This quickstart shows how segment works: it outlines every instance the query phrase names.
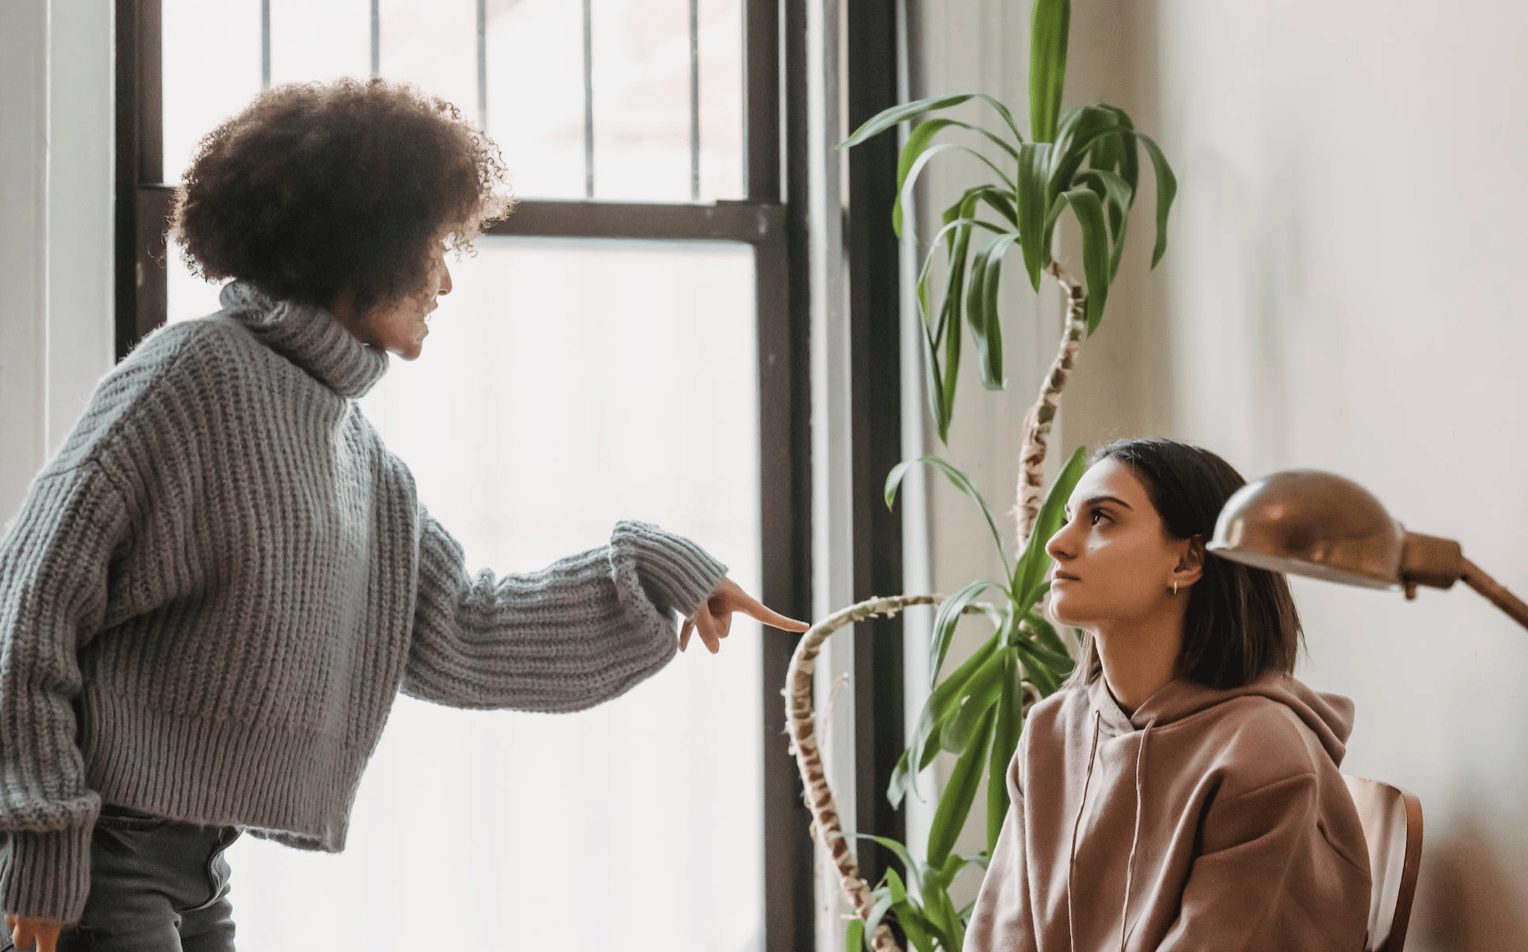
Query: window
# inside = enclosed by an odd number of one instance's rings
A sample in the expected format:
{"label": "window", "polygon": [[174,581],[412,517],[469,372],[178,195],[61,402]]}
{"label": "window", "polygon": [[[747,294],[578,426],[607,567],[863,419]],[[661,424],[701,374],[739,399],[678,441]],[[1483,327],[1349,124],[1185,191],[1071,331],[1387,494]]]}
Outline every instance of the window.
{"label": "window", "polygon": [[[731,566],[732,577],[776,607],[805,615],[809,599],[805,336],[792,293],[792,220],[781,200],[778,8],[758,0],[324,0],[120,0],[119,5],[119,355],[159,323],[211,313],[217,290],[192,278],[162,237],[171,189],[198,138],[269,83],[380,73],[446,96],[484,124],[502,146],[522,205],[452,269],[456,288],[437,313],[423,358],[393,367],[362,405],[391,447],[414,468],[423,500],[463,542],[471,565],[523,572],[603,541],[615,518],[646,518],[694,537]],[[453,711],[400,699],[358,796],[347,853],[327,858],[242,839],[232,853],[239,934],[252,948],[326,945],[408,950],[443,939],[470,948],[761,950],[810,947],[810,846],[778,695],[793,638],[739,622],[720,657],[691,652],[627,696],[587,713],[560,717]]]}

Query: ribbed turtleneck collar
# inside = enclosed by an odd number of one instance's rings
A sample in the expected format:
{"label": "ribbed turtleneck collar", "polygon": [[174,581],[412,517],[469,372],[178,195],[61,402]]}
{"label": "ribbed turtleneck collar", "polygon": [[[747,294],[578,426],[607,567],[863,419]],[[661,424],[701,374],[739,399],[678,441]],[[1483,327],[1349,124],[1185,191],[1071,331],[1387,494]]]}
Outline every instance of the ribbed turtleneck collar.
{"label": "ribbed turtleneck collar", "polygon": [[236,281],[225,286],[220,293],[220,302],[225,313],[237,320],[265,344],[344,397],[357,399],[365,395],[383,375],[389,364],[387,353],[363,343],[352,334],[325,308],[274,299],[248,283]]}

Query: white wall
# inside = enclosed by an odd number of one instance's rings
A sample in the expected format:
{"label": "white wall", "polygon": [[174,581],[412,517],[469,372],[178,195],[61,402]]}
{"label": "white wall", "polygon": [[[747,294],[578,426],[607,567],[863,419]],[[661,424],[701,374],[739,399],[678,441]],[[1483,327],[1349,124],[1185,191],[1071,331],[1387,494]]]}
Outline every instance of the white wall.
{"label": "white wall", "polygon": [[[1340,5],[1299,2],[1231,4],[1167,0],[1138,7],[1135,36],[1142,50],[1133,84],[1179,164],[1182,200],[1166,270],[1129,313],[1159,341],[1159,363],[1133,376],[1128,389],[1167,432],[1222,450],[1250,476],[1295,464],[1334,469],[1363,482],[1411,528],[1461,539],[1467,554],[1519,593],[1528,592],[1528,499],[1522,491],[1528,454],[1515,438],[1528,426],[1528,392],[1520,363],[1528,344],[1514,282],[1528,242],[1520,225],[1528,210],[1520,157],[1528,141],[1520,94],[1528,85],[1528,12],[1510,1],[1453,7],[1358,0]],[[1303,582],[1296,587],[1311,651],[1301,673],[1314,684],[1354,696],[1360,713],[1347,767],[1408,786],[1423,798],[1428,830],[1412,950],[1528,948],[1528,803],[1528,740],[1521,729],[1521,686],[1528,673],[1528,634],[1468,590],[1422,593],[1418,600]],[[1084,439],[1119,414],[1089,393],[1071,420],[1073,434]]]}
{"label": "white wall", "polygon": [[96,382],[112,364],[113,16],[111,4],[13,0],[0,5],[0,248],[0,526],[12,518],[32,477],[67,435]]}
{"label": "white wall", "polygon": [[[1518,270],[1527,248],[1528,190],[1520,165],[1528,140],[1520,96],[1528,86],[1528,11],[1506,0],[1461,6],[1296,0],[1226,3],[1209,0],[1076,0],[1066,104],[1106,99],[1128,108],[1142,128],[1155,133],[1180,174],[1168,256],[1155,274],[1146,272],[1151,227],[1139,219],[1102,329],[1083,352],[1063,416],[1064,445],[1153,432],[1201,443],[1222,453],[1251,478],[1290,465],[1332,469],[1368,485],[1410,528],[1462,539],[1467,554],[1519,594],[1528,593],[1528,452],[1519,439],[1528,427],[1528,391],[1521,362],[1528,353],[1528,325],[1519,317]],[[1407,786],[1422,798],[1428,829],[1410,952],[1528,949],[1528,732],[1522,730],[1528,635],[1467,589],[1423,592],[1414,604],[1392,595],[1296,580],[1310,650],[1300,675],[1318,687],[1353,696],[1359,715],[1345,768]],[[1028,9],[1011,13],[1000,52],[989,39],[946,42],[928,73],[947,75],[997,61],[1022,61]],[[935,562],[964,559],[985,542],[969,529],[936,536]],[[996,414],[986,436],[999,459],[1014,439],[1011,421]],[[1016,4],[953,1],[939,8],[996,11]]]}

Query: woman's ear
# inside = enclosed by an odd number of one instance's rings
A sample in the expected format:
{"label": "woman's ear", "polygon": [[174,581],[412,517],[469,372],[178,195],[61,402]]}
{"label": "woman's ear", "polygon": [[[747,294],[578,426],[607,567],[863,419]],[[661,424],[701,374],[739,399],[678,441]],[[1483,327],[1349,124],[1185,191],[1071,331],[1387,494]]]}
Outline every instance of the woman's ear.
{"label": "woman's ear", "polygon": [[1203,577],[1206,554],[1204,538],[1197,534],[1183,541],[1179,559],[1174,571],[1174,577],[1182,587],[1197,583]]}

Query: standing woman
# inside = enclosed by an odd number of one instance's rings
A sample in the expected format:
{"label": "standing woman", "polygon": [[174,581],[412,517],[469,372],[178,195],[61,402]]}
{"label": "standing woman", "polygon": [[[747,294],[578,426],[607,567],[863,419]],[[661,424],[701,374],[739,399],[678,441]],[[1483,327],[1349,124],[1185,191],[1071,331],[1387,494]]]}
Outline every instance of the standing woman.
{"label": "standing woman", "polygon": [[1370,886],[1365,838],[1339,769],[1354,714],[1349,699],[1317,693],[1291,676],[1302,631],[1284,576],[1205,555],[1205,546],[1225,500],[1245,482],[1226,462],[1209,451],[1163,439],[1121,441],[1101,449],[1069,499],[1066,523],[1046,546],[1054,562],[1048,611],[1056,621],[1085,630],[1088,648],[1069,685],[1032,709],[1007,778],[1012,804],[971,918],[966,952],[1326,952],[1357,952],[1364,945]]}
{"label": "standing woman", "polygon": [[203,140],[176,198],[172,230],[205,279],[228,279],[217,315],[157,329],[102,381],[67,443],[36,477],[18,516],[0,541],[0,830],[8,834],[0,890],[9,936],[18,948],[213,952],[234,949],[224,849],[242,831],[310,850],[342,850],[354,792],[397,693],[462,707],[574,712],[616,697],[664,666],[696,631],[714,653],[737,611],[791,631],[807,627],[768,610],[725,577],[725,567],[692,542],[644,522],[617,522],[608,544],[523,575],[468,574],[460,545],[420,504],[408,467],[388,452],[355,402],[381,378],[392,355],[418,357],[437,297],[452,290],[444,252],[462,248],[511,206],[498,149],[450,104],[376,79],[273,88]]}

